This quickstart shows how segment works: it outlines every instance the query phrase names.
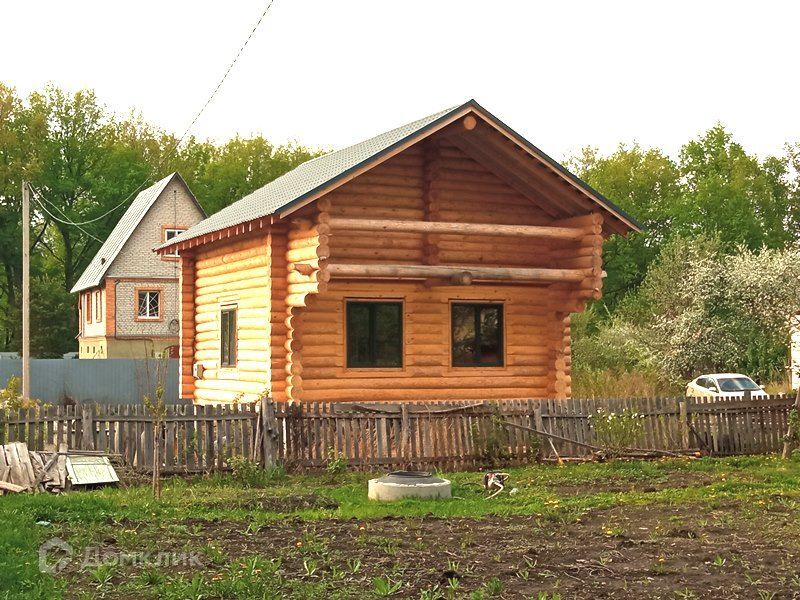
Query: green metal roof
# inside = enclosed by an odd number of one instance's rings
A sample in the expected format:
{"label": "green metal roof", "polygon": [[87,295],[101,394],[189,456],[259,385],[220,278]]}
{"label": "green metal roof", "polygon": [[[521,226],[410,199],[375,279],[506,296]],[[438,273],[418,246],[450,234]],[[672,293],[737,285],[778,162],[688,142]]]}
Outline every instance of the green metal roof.
{"label": "green metal roof", "polygon": [[157,248],[161,249],[205,235],[291,209],[295,205],[343,179],[358,169],[378,159],[414,137],[419,136],[471,108],[490,119],[510,136],[556,168],[608,210],[614,213],[636,230],[641,229],[637,222],[618,207],[484,109],[473,99],[464,104],[443,110],[351,146],[310,160],[214,214]]}

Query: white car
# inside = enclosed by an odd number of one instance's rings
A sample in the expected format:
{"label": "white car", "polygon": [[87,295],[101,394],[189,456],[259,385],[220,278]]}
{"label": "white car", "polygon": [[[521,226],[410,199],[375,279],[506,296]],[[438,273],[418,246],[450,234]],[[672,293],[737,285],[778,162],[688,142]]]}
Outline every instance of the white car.
{"label": "white car", "polygon": [[699,376],[687,385],[686,392],[686,397],[712,397],[723,398],[744,396],[746,392],[750,392],[752,398],[767,398],[768,394],[748,376],[735,373],[719,373]]}

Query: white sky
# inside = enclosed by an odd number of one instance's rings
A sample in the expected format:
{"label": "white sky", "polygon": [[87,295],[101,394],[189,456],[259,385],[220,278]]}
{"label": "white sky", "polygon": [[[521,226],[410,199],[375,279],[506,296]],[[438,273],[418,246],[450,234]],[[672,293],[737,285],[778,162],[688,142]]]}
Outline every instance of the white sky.
{"label": "white sky", "polygon": [[[681,144],[721,120],[748,151],[763,155],[780,152],[785,141],[800,141],[800,117],[797,32],[800,15],[799,2],[634,1],[482,2],[439,0],[277,0],[221,91],[191,133],[220,140],[259,132],[277,142],[293,139],[310,146],[338,148],[473,97],[551,156],[560,159],[588,144],[609,152],[620,142],[638,141],[676,154]],[[5,1],[0,8],[0,79],[25,94],[51,81],[67,89],[94,88],[100,99],[115,111],[140,110],[147,120],[180,134],[208,96],[266,4],[266,0],[54,1]]]}

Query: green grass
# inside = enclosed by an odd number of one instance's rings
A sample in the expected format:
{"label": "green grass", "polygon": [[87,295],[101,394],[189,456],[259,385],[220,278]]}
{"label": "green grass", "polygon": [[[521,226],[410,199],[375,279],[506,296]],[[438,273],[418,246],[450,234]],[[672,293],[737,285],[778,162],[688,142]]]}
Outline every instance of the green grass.
{"label": "green grass", "polygon": [[[452,473],[454,499],[442,501],[369,502],[366,493],[367,474],[342,474],[332,483],[329,475],[299,475],[271,478],[265,488],[243,487],[228,475],[190,480],[175,478],[165,481],[162,501],[154,501],[148,487],[102,489],[65,495],[14,495],[0,498],[0,598],[42,598],[77,597],[68,583],[79,577],[82,590],[91,589],[90,598],[127,590],[130,594],[164,598],[285,597],[290,589],[295,598],[347,596],[346,589],[336,581],[357,576],[328,566],[326,540],[312,537],[302,540],[303,577],[287,580],[278,557],[252,556],[231,561],[213,542],[196,545],[193,519],[240,524],[243,536],[288,515],[309,521],[335,519],[367,521],[389,517],[415,519],[424,517],[479,519],[488,515],[529,515],[547,522],[574,522],[588,511],[623,505],[701,503],[715,508],[735,500],[756,518],[761,505],[778,502],[794,510],[800,507],[800,461],[782,461],[775,457],[746,457],[742,458],[595,463],[558,466],[542,465],[511,469],[511,485],[519,491],[486,501],[477,473]],[[187,547],[201,552],[218,571],[213,581],[208,574],[177,575],[144,568],[115,587],[113,568],[55,577],[38,572],[38,547],[44,540],[61,535],[79,551],[113,533],[115,547],[132,550],[158,547],[162,539],[184,540]],[[283,511],[275,497],[292,500],[309,494],[332,500],[338,508],[307,506]],[[370,580],[362,586],[374,586],[373,595],[389,594],[395,578],[387,573],[380,582]],[[390,555],[395,540],[364,538],[364,544],[374,544]],[[616,485],[634,485],[632,491],[608,491]],[[271,503],[266,510],[256,505],[267,495]]]}

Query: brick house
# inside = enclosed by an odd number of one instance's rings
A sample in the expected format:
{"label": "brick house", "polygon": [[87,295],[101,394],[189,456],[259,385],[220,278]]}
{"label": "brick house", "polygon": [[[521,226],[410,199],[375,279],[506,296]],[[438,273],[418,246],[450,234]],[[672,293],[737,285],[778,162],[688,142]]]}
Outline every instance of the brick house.
{"label": "brick house", "polygon": [[162,355],[165,351],[175,355],[178,341],[179,293],[178,287],[179,265],[177,254],[155,255],[151,249],[181,233],[204,218],[205,213],[181,176],[173,173],[139,193],[71,290],[79,295],[78,309],[79,333],[79,358],[140,358]]}

